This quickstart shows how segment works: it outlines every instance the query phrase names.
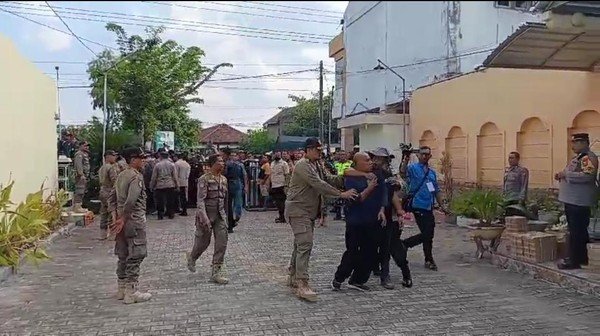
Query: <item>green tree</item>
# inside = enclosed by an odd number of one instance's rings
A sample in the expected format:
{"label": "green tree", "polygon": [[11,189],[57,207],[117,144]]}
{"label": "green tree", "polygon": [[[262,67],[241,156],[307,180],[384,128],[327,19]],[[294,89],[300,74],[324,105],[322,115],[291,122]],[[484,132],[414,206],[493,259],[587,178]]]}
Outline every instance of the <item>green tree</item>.
{"label": "green tree", "polygon": [[152,139],[156,131],[175,131],[176,146],[181,147],[191,146],[198,142],[199,122],[189,118],[189,103],[202,103],[202,99],[196,97],[199,87],[222,66],[232,66],[228,64],[221,64],[213,69],[202,66],[204,51],[196,46],[185,48],[175,41],[171,40],[164,41],[160,36],[164,32],[164,27],[154,28],[150,27],[145,30],[146,36],[133,35],[129,36],[121,26],[110,23],[105,28],[116,35],[116,41],[119,47],[119,52],[106,50],[88,65],[88,72],[92,85],[91,93],[94,108],[103,108],[104,76],[108,69],[107,111],[109,124],[112,128],[117,127],[137,132],[145,142]]}
{"label": "green tree", "polygon": [[[286,125],[283,134],[291,136],[311,136],[318,137],[320,124],[319,107],[319,101],[318,94],[314,94],[309,98],[292,95],[288,96],[296,105],[292,107],[292,122]],[[323,97],[323,128],[325,142],[328,138],[328,120],[331,109],[331,96],[329,94]],[[336,120],[332,120],[332,142],[339,142],[339,133]]]}
{"label": "green tree", "polygon": [[241,144],[241,148],[251,153],[261,154],[273,150],[276,140],[270,135],[266,129],[260,129],[258,130],[249,130],[248,135]]}

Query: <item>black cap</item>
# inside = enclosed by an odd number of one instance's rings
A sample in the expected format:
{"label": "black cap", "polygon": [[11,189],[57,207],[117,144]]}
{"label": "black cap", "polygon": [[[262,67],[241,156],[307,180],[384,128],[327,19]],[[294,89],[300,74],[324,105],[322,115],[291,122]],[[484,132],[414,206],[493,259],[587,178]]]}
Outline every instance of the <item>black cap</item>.
{"label": "black cap", "polygon": [[104,154],[105,158],[107,156],[116,156],[119,154],[116,151],[112,150],[107,150]]}
{"label": "black cap", "polygon": [[386,149],[387,148],[379,147],[374,150],[366,152],[374,156],[379,157],[388,157],[392,159],[396,158],[395,157],[394,155],[389,153],[390,152]]}
{"label": "black cap", "polygon": [[306,139],[305,146],[305,148],[317,148],[322,146],[322,145],[318,138],[313,137],[309,137],[311,138]]}
{"label": "black cap", "polygon": [[577,133],[572,135],[572,141],[585,141],[589,142],[589,134],[587,133]]}
{"label": "black cap", "polygon": [[138,147],[131,147],[123,150],[122,156],[127,160],[127,159],[138,158],[143,158],[147,157],[143,149]]}

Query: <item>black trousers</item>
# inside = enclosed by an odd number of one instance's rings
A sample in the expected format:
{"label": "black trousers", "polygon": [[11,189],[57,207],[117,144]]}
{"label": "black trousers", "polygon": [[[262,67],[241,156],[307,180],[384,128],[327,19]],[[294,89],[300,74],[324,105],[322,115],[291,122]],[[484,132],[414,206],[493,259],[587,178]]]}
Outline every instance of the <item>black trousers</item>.
{"label": "black trousers", "polygon": [[162,218],[166,214],[170,219],[174,216],[177,205],[177,196],[174,188],[166,188],[162,189],[157,189],[154,191],[156,200],[156,204],[158,213],[158,218]]}
{"label": "black trousers", "polygon": [[180,187],[179,190],[179,203],[180,209],[182,214],[187,214],[187,206],[188,202],[187,197],[187,187]]}
{"label": "black trousers", "polygon": [[432,262],[434,261],[432,253],[435,223],[435,219],[432,211],[430,210],[414,209],[413,214],[420,232],[420,234],[415,235],[406,239],[404,242],[407,248],[410,248],[422,244],[425,260],[425,262]]}
{"label": "black trousers", "polygon": [[398,232],[397,223],[393,224],[391,220],[387,220],[385,228],[378,225],[377,231],[377,238],[376,242],[377,246],[377,253],[376,270],[378,267],[381,273],[380,278],[382,281],[388,279],[390,270],[389,266],[390,262],[391,253],[390,249],[391,245],[391,240],[393,233],[394,229],[392,226],[396,225],[396,230]]}
{"label": "black trousers", "polygon": [[270,193],[273,201],[278,211],[279,215],[279,219],[284,219],[285,202],[286,200],[285,187],[281,186],[283,187],[272,188]]}
{"label": "black trousers", "polygon": [[340,264],[337,269],[335,276],[335,281],[343,282],[350,277],[349,283],[365,284],[368,280],[371,272],[376,260],[376,248],[377,230],[374,226],[378,223],[372,223],[368,225],[356,226],[351,226],[347,225],[345,235],[346,250],[343,254]]}
{"label": "black trousers", "polygon": [[587,244],[589,241],[588,227],[590,222],[591,208],[569,204],[565,204],[565,214],[567,219],[569,234],[569,258],[572,263],[576,265],[588,264]]}
{"label": "black trousers", "polygon": [[149,214],[153,213],[155,210],[155,203],[154,194],[151,189],[146,189],[146,197],[147,195],[146,202],[146,213]]}

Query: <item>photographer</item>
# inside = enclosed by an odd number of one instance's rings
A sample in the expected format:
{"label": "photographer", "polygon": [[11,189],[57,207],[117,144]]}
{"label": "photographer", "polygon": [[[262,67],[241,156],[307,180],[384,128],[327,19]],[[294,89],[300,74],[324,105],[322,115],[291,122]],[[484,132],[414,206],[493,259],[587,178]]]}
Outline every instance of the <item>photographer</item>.
{"label": "photographer", "polygon": [[423,146],[417,151],[418,162],[409,164],[411,154],[415,151],[409,150],[403,150],[403,155],[402,162],[400,166],[400,174],[403,179],[408,180],[409,187],[408,192],[403,201],[404,210],[413,213],[418,227],[421,233],[415,237],[408,238],[412,240],[416,239],[423,244],[423,248],[425,260],[425,267],[431,270],[437,271],[437,266],[434,261],[432,254],[435,222],[433,211],[434,202],[437,201],[442,210],[445,211],[437,181],[437,174],[429,165],[429,161],[431,157],[431,147]]}

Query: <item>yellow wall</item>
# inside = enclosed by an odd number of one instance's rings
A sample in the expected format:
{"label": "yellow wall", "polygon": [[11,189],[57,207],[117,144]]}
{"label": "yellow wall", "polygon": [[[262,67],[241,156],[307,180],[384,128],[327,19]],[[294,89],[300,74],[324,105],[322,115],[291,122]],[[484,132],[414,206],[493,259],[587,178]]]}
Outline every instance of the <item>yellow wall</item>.
{"label": "yellow wall", "polygon": [[[554,173],[563,169],[571,155],[569,144],[569,133],[583,131],[590,133],[591,141],[600,141],[600,73],[544,70],[504,69],[486,69],[443,82],[415,90],[412,97],[410,118],[412,139],[413,143],[432,143],[438,148],[433,154],[439,159],[442,151],[450,148],[459,158],[453,173],[460,182],[475,182],[479,180],[488,185],[501,185],[502,170],[498,170],[506,165],[508,153],[515,150],[522,152],[522,162],[530,171],[531,176],[530,187],[557,187],[552,178]],[[592,147],[597,153],[600,148],[600,142]]]}
{"label": "yellow wall", "polygon": [[12,178],[15,182],[11,199],[15,202],[21,202],[28,193],[37,191],[44,181],[47,188],[55,189],[57,181],[57,147],[56,124],[54,117],[56,109],[56,90],[55,83],[21,55],[12,43],[5,37],[0,34],[0,93],[0,124],[2,128],[0,135],[0,142],[2,149],[0,168],[0,184],[5,184]]}

